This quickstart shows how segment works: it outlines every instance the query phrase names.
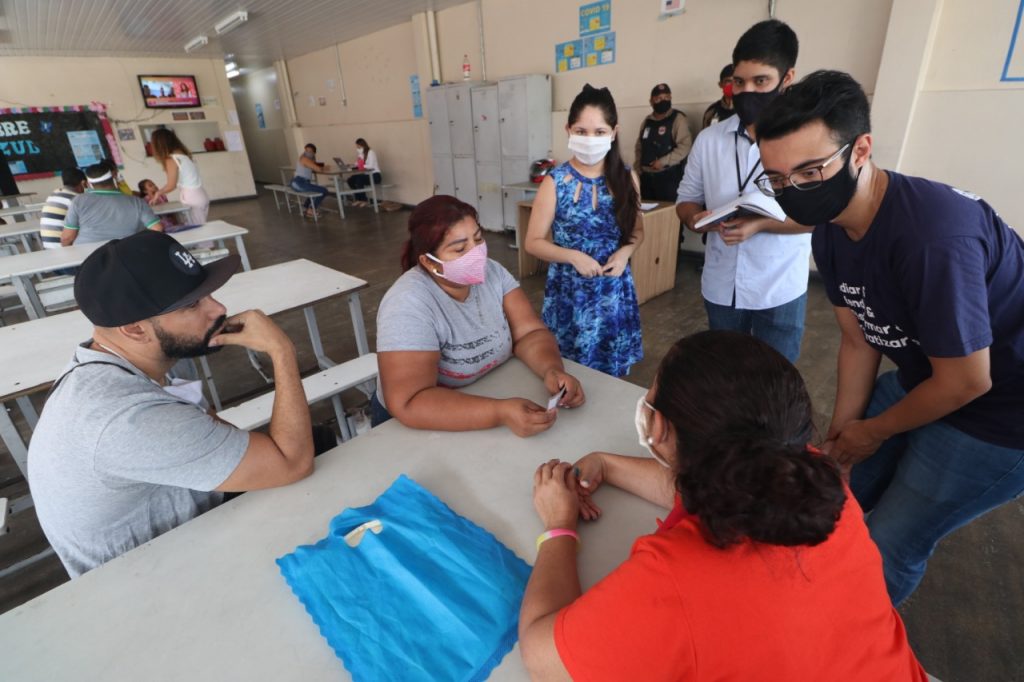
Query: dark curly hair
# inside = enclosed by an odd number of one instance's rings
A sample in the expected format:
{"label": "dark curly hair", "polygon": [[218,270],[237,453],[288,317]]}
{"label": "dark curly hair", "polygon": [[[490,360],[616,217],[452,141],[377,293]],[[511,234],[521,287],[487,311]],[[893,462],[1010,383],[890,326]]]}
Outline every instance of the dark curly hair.
{"label": "dark curly hair", "polygon": [[806,450],[813,433],[811,402],[804,383],[796,368],[773,348],[749,335],[726,331],[707,331],[684,338],[675,344],[659,365],[653,406],[674,426],[677,436],[676,486],[687,510],[699,517],[708,541],[720,549],[748,539],[758,542],[782,546],[815,545],[827,539],[834,529],[847,497],[838,467],[833,460]]}

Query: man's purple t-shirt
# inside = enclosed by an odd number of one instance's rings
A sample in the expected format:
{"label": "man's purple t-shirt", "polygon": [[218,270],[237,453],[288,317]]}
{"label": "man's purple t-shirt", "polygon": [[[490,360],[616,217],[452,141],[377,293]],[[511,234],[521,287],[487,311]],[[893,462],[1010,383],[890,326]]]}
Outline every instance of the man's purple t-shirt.
{"label": "man's purple t-shirt", "polygon": [[849,308],[858,318],[866,340],[897,365],[901,384],[907,392],[932,375],[928,357],[945,358],[963,357],[986,347],[990,349],[992,390],[944,418],[944,422],[980,440],[1005,447],[1024,449],[1024,242],[985,201],[973,195],[936,182],[888,171],[889,184],[874,221],[860,242],[851,241],[839,225],[818,225],[812,237],[813,254],[832,304]]}

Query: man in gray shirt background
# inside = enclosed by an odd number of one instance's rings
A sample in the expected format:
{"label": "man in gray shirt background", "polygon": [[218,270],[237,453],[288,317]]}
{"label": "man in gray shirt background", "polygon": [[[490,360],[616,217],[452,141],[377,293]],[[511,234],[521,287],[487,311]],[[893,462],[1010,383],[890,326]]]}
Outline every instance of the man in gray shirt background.
{"label": "man in gray shirt background", "polygon": [[[51,390],[32,439],[28,455],[28,479],[42,529],[70,575],[74,578],[214,507],[222,501],[224,493],[280,486],[302,479],[312,473],[314,450],[310,418],[292,343],[285,333],[261,312],[251,310],[231,317],[210,294],[228,280],[240,263],[235,254],[204,267],[174,239],[159,232],[147,231],[106,243],[85,260],[75,282],[75,297],[83,313],[94,325],[93,338],[77,348],[70,365]],[[168,375],[177,360],[201,355],[225,345],[238,345],[271,356],[276,388],[269,434],[242,431],[216,418],[205,409],[200,382],[173,381]]]}
{"label": "man in gray shirt background", "polygon": [[61,235],[61,246],[69,246],[75,243],[92,243],[127,237],[137,232],[147,229],[162,231],[160,220],[146,201],[139,197],[126,195],[117,189],[114,177],[107,164],[98,163],[85,170],[89,186],[85,193],[74,198],[68,210]]}

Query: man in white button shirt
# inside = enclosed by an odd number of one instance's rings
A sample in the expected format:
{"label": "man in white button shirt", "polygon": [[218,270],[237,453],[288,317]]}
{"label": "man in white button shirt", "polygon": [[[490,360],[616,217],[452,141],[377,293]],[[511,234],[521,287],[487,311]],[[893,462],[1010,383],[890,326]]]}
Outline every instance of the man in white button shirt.
{"label": "man in white button shirt", "polygon": [[[740,331],[764,340],[793,362],[798,358],[803,334],[809,266],[811,229],[787,219],[784,223],[769,218],[746,216],[722,222],[709,231],[701,286],[710,328]],[[753,127],[761,110],[793,81],[799,42],[794,32],[782,21],[770,20],[757,23],[739,38],[733,53],[733,104],[737,114],[702,131],[695,141],[677,195],[677,215],[690,229],[711,210],[715,210],[745,194],[759,193],[754,181],[763,172]]]}

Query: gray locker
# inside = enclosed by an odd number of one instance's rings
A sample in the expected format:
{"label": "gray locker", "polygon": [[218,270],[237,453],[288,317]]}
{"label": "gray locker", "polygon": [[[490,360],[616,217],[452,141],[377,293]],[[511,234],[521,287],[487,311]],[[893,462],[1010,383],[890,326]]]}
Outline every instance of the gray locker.
{"label": "gray locker", "polygon": [[476,173],[476,163],[472,157],[452,157],[452,163],[454,170],[454,195],[462,201],[476,208],[478,203]]}
{"label": "gray locker", "polygon": [[501,231],[503,227],[503,194],[501,188],[501,169],[499,163],[481,163],[476,163],[477,203],[480,224],[484,229],[492,231]]}
{"label": "gray locker", "polygon": [[452,157],[448,156],[436,156],[432,156],[434,180],[434,194],[455,195],[455,183]]}
{"label": "gray locker", "polygon": [[[529,181],[529,171],[532,161],[525,158],[503,158],[501,165],[502,185]],[[503,225],[506,230],[516,230],[518,217],[518,202],[524,200],[524,193],[518,190],[506,190],[502,191],[503,209]]]}
{"label": "gray locker", "polygon": [[501,155],[501,146],[499,132],[498,86],[493,85],[472,88],[471,94],[475,157],[478,163],[499,163]]}
{"label": "gray locker", "polygon": [[498,83],[499,117],[502,156],[535,159],[543,158],[550,154],[552,141],[551,78],[546,75],[529,75],[503,79]]}
{"label": "gray locker", "polygon": [[447,111],[449,121],[451,154],[456,157],[461,156],[473,157],[474,153],[473,130],[473,120],[470,89],[471,85],[453,85],[445,88]]}
{"label": "gray locker", "polygon": [[450,123],[447,108],[445,92],[443,88],[431,88],[426,90],[426,98],[432,153],[438,155],[450,155]]}

